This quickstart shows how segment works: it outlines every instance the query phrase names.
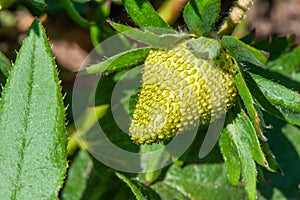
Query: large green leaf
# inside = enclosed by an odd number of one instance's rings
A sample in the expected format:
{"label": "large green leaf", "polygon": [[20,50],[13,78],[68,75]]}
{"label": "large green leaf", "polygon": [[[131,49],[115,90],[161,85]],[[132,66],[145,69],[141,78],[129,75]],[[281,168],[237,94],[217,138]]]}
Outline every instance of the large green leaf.
{"label": "large green leaf", "polygon": [[213,29],[215,24],[218,19],[219,14],[221,5],[221,1],[219,0],[191,0],[186,6],[183,13],[184,19],[188,27],[191,32],[197,35],[205,36],[209,36]]}
{"label": "large green leaf", "polygon": [[81,71],[82,74],[100,74],[105,73],[106,75],[111,73],[136,66],[139,64],[143,63],[150,50],[150,48],[137,48],[139,49],[135,49],[121,53],[111,57],[104,61],[97,64],[91,66]]}
{"label": "large green leaf", "polygon": [[0,107],[0,156],[1,160],[0,167],[0,195],[2,199],[55,199],[64,179],[67,165],[66,154],[67,135],[65,130],[64,109],[62,97],[55,63],[43,27],[39,21],[35,20],[32,25],[27,36],[22,45],[3,92],[3,98]]}
{"label": "large green leaf", "polygon": [[267,57],[260,51],[254,48],[231,36],[224,36],[221,41],[222,46],[226,48],[229,52],[229,54],[233,56],[236,60],[243,62],[251,63],[257,66],[264,68],[266,67]]}
{"label": "large green leaf", "polygon": [[[166,175],[164,180],[155,184],[151,187],[154,189],[160,187],[157,191],[163,199],[176,199],[177,195],[179,199],[193,199],[197,200],[208,199],[222,199],[226,200],[233,199],[241,199],[245,197],[244,190],[240,187],[234,187],[227,181],[226,172],[224,165],[220,164],[201,164],[197,165],[193,164],[194,165],[188,165],[183,168],[173,165],[169,169]],[[175,190],[171,194],[170,191]]]}
{"label": "large green leaf", "polygon": [[246,78],[250,89],[254,96],[262,107],[267,111],[272,114],[293,124],[300,125],[300,97],[298,93],[291,90],[281,85],[257,75],[253,74],[248,74]]}
{"label": "large green leaf", "polygon": [[165,23],[159,16],[154,9],[148,0],[123,0],[123,3],[126,10],[130,16],[133,21],[139,26],[143,28],[146,27],[155,27],[166,28],[170,28],[170,26]]}
{"label": "large green leaf", "polygon": [[92,169],[92,161],[88,153],[82,150],[80,150],[73,161],[72,162],[70,168],[69,167],[67,178],[61,194],[62,199],[71,200],[79,200],[82,198],[83,194],[86,189],[88,180]]}

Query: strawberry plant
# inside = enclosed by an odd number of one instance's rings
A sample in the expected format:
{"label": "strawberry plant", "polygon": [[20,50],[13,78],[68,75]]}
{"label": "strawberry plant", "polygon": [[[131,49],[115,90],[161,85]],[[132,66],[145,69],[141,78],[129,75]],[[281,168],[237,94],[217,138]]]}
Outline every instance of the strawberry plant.
{"label": "strawberry plant", "polygon": [[[238,39],[236,28],[252,4],[252,0],[237,0],[226,17],[221,17],[221,0],[165,1],[157,11],[148,0],[128,0],[118,1],[52,0],[48,1],[0,1],[0,8],[12,11],[22,5],[29,9],[35,17],[12,65],[2,52],[0,58],[0,80],[3,85],[0,104],[0,194],[2,199],[248,199],[300,199],[299,186],[299,139],[300,127],[299,46],[293,46],[294,37],[273,37],[257,41],[253,32]],[[91,43],[95,46],[77,71],[72,90],[63,92],[60,87],[59,75],[45,29],[39,19],[46,13],[50,15],[63,9],[78,26],[89,31]],[[125,10],[130,20],[120,23],[112,18],[112,3]],[[173,4],[182,7],[182,11],[171,9]],[[174,25],[177,20],[181,27]]]}

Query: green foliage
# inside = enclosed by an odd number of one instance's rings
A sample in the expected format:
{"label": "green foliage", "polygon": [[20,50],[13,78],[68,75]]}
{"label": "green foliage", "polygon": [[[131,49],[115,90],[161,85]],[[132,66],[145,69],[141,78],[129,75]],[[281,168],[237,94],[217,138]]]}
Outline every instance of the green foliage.
{"label": "green foliage", "polygon": [[0,111],[0,155],[1,159],[0,170],[0,179],[6,181],[1,181],[0,186],[0,194],[2,199],[55,199],[56,195],[63,183],[67,165],[66,154],[67,135],[65,130],[64,111],[61,92],[57,75],[56,66],[43,28],[39,21],[35,20],[30,29],[27,37],[24,41],[2,94],[3,98],[1,102]]}
{"label": "green foliage", "polygon": [[143,28],[142,30],[136,29],[120,24],[111,22],[110,24],[114,29],[128,37],[144,44],[157,48],[168,48],[173,47],[183,41],[188,39],[193,35],[189,34],[180,34],[174,30],[165,29],[151,28]]}
{"label": "green foliage", "polygon": [[6,77],[8,77],[10,68],[11,68],[11,64],[10,62],[3,53],[0,52],[0,72]]}
{"label": "green foliage", "polygon": [[68,13],[71,18],[80,26],[84,27],[85,28],[89,28],[91,24],[84,18],[82,17],[81,16],[76,9],[71,1],[72,0],[59,0],[60,3],[65,9]]}
{"label": "green foliage", "polygon": [[300,117],[299,103],[300,97],[298,93],[291,90],[279,84],[273,82],[258,75],[252,74],[247,75],[247,82],[248,80],[250,85],[251,91],[261,107],[268,112],[272,113],[272,114],[293,124],[300,125],[300,121],[299,115]]}
{"label": "green foliage", "polygon": [[88,153],[82,150],[80,151],[79,151],[77,156],[74,158],[68,171],[68,176],[65,182],[65,184],[61,193],[61,198],[64,199],[75,200],[79,200],[82,198],[83,194],[86,189],[88,180],[90,176],[90,173],[92,169],[92,161]]}
{"label": "green foliage", "polygon": [[130,180],[125,176],[121,174],[116,172],[116,175],[129,186],[131,190],[135,196],[137,200],[152,199],[159,199],[159,197],[152,189],[141,183],[135,180]]}
{"label": "green foliage", "polygon": [[138,26],[143,27],[155,27],[166,28],[170,28],[170,26],[165,23],[158,15],[150,3],[146,0],[123,0],[124,6],[127,12],[130,16],[131,18]]}
{"label": "green foliage", "polygon": [[[177,199],[181,200],[194,199],[296,199],[300,198],[299,192],[300,118],[300,70],[299,66],[300,46],[293,48],[294,37],[274,37],[253,42],[255,36],[251,33],[240,40],[231,36],[217,36],[215,25],[219,17],[222,2],[218,0],[189,1],[185,7],[182,15],[190,33],[177,32],[162,20],[148,0],[134,0],[110,1],[118,5],[122,3],[132,21],[126,24],[135,23],[140,29],[110,21],[110,10],[109,1],[68,0],[44,1],[23,0],[15,4],[23,3],[36,17],[46,12],[51,13],[51,5],[56,5],[58,9],[64,9],[74,22],[89,31],[91,40],[99,55],[105,55],[105,47],[99,45],[102,41],[118,32],[123,34],[116,37],[121,52],[110,56],[106,59],[79,72],[82,75],[96,74],[102,77],[97,86],[95,93],[95,106],[82,111],[80,118],[74,120],[80,125],[69,124],[68,160],[70,161],[67,173],[67,136],[65,128],[65,110],[55,63],[43,28],[39,20],[34,21],[12,67],[10,61],[0,53],[0,82],[5,85],[0,103],[0,193],[1,199],[88,199],[145,199],[162,200]],[[131,152],[144,154],[155,151],[168,145],[169,140],[156,144],[139,146],[131,142],[128,136],[117,124],[112,111],[117,107],[131,116],[137,102],[140,89],[129,89],[124,91],[122,98],[114,99],[115,106],[109,107],[112,102],[113,89],[126,73],[133,67],[139,75],[141,71],[137,66],[142,65],[151,49],[168,49],[186,40],[189,50],[197,57],[203,59],[213,59],[218,57],[221,51],[226,51],[237,65],[235,78],[238,95],[234,107],[227,112],[226,121],[218,142],[207,157],[199,158],[199,150],[204,140],[208,127],[200,126],[194,142],[179,159],[167,153],[148,157],[146,161],[138,161],[149,171],[140,174],[119,172],[101,163],[86,151],[98,145],[99,141],[91,136],[99,134],[93,128],[99,124],[108,139],[118,147]],[[168,161],[174,161],[170,166],[157,170],[157,166]],[[0,1],[0,9],[8,6],[14,1]],[[82,7],[89,8],[91,12],[80,12]]]}
{"label": "green foliage", "polygon": [[227,50],[228,48],[229,53],[238,61],[244,62],[248,62],[255,65],[260,67],[265,68],[265,63],[266,65],[267,60],[266,56],[260,51],[246,44],[231,36],[224,36],[221,42],[223,47],[224,46]]}
{"label": "green foliage", "polygon": [[213,29],[215,24],[218,19],[221,6],[221,1],[217,0],[202,0],[204,1],[191,0],[186,6],[183,13],[184,19],[190,31],[195,34],[201,36],[209,36],[211,33]]}
{"label": "green foliage", "polygon": [[82,71],[81,73],[91,74],[98,73],[103,73],[108,74],[121,70],[136,66],[142,63],[145,59],[148,54],[150,49],[148,48],[140,48],[131,50],[125,52],[111,57],[105,61],[94,65]]}
{"label": "green foliage", "polygon": [[[225,158],[225,162],[229,172],[233,172],[230,179],[232,183],[236,184],[241,172],[243,176],[245,184],[246,189],[249,199],[256,199],[256,170],[255,161],[262,165],[268,165],[259,144],[258,138],[256,137],[256,133],[250,121],[244,112],[240,111],[236,116],[232,116],[232,122],[228,123],[221,134],[220,145]],[[235,160],[237,159],[237,154],[240,160]],[[236,172],[233,171],[236,170]]]}
{"label": "green foliage", "polygon": [[[163,199],[174,199],[174,193],[176,194],[176,198],[183,199],[239,199],[244,197],[244,192],[241,186],[235,187],[231,186],[227,180],[225,167],[221,164],[203,164],[199,165],[191,164],[182,168],[175,165],[172,165],[168,170],[163,181],[155,183],[151,188],[156,188],[161,187],[158,191],[162,198]],[[175,191],[173,193],[169,191]]]}
{"label": "green foliage", "polygon": [[263,134],[261,129],[262,127],[260,120],[262,120],[261,119],[257,110],[255,109],[254,100],[244,79],[242,75],[242,71],[240,69],[238,73],[236,76],[236,86],[242,99],[244,103],[250,119],[256,131],[261,138],[261,139],[265,141],[267,140]]}

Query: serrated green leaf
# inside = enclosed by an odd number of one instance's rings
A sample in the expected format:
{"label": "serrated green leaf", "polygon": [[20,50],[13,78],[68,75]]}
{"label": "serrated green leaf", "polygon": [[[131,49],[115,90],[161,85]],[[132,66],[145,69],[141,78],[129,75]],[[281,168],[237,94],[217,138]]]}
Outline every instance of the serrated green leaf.
{"label": "serrated green leaf", "polygon": [[227,172],[228,179],[232,185],[237,186],[238,186],[241,174],[241,170],[240,161],[236,147],[236,146],[233,142],[229,132],[227,129],[223,129],[223,131],[221,134],[219,141],[219,145],[224,159]]}
{"label": "serrated green leaf", "polygon": [[124,175],[117,172],[116,173],[116,174],[118,177],[119,178],[128,185],[133,193],[137,199],[138,200],[143,200],[147,199],[151,200],[155,200],[159,199],[159,198],[158,194],[149,187],[146,186],[139,182],[135,180],[131,180],[129,179],[125,176]]}
{"label": "serrated green leaf", "polygon": [[2,74],[6,77],[8,77],[10,68],[11,68],[11,64],[10,62],[3,53],[0,52],[0,72],[2,72]]}
{"label": "serrated green leaf", "polygon": [[197,58],[202,59],[213,59],[217,56],[218,56],[220,52],[221,46],[218,40],[204,37],[200,37],[200,38],[193,40],[193,39],[188,41],[187,44],[187,46],[189,49]]}
{"label": "serrated green leaf", "polygon": [[262,107],[267,111],[282,119],[294,124],[300,125],[300,96],[298,93],[291,90],[281,85],[264,78],[258,75],[252,74],[248,74],[246,80],[248,84],[251,91]]}
{"label": "serrated green leaf", "polygon": [[80,71],[80,73],[85,74],[101,74],[103,73],[107,75],[116,71],[118,71],[131,68],[140,64],[145,60],[150,50],[150,48],[137,48],[139,49],[135,49],[124,52],[111,57],[104,61],[84,69],[84,70]]}
{"label": "serrated green leaf", "polygon": [[149,28],[139,29],[133,28],[119,24],[115,23],[110,23],[113,28],[130,38],[142,43],[149,45],[150,47],[161,48],[167,48],[176,46],[179,43],[192,37],[192,35],[190,34],[185,34],[179,33],[173,30],[168,29],[156,28]]}
{"label": "serrated green leaf", "polygon": [[133,21],[139,26],[143,28],[146,27],[155,27],[166,28],[171,29],[171,27],[162,20],[156,12],[148,0],[123,0],[123,3],[125,8],[127,12],[130,16]]}
{"label": "serrated green leaf", "polygon": [[[251,123],[246,116],[244,112],[238,114],[233,120],[233,122],[227,125],[223,132],[224,133],[228,134],[232,142],[237,150],[241,165],[241,169],[244,180],[247,193],[249,199],[252,200],[256,199],[256,167],[255,163],[253,159],[258,155],[262,154],[260,148],[259,143],[258,145],[255,140],[253,141],[253,135],[256,136],[255,132],[253,127],[251,127]],[[256,144],[251,144],[251,142],[256,142]]]}
{"label": "serrated green leaf", "polygon": [[66,156],[67,135],[65,130],[64,109],[56,67],[44,30],[41,24],[38,20],[34,20],[27,37],[23,43],[9,77],[3,93],[3,98],[0,108],[0,156],[1,160],[0,167],[0,180],[6,180],[0,182],[0,195],[2,199],[55,199],[59,189],[62,185],[66,170],[67,165]]}
{"label": "serrated green leaf", "polygon": [[247,110],[247,112],[254,127],[256,132],[260,137],[262,140],[266,141],[267,139],[263,134],[262,129],[261,131],[260,119],[256,110],[254,106],[254,101],[250,92],[249,88],[248,88],[240,70],[239,72],[236,76],[236,86],[241,97],[244,103]]}
{"label": "serrated green leaf", "polygon": [[[245,112],[242,110],[240,114],[238,114],[238,116],[235,121],[238,126],[236,128],[240,129],[239,134],[241,141],[243,143],[239,144],[246,147],[244,148],[249,148],[248,150],[250,151],[253,159],[259,164],[263,166],[268,167],[268,164],[261,149],[260,144],[258,139],[254,128],[251,122]],[[249,145],[248,146],[248,147],[245,146]]]}
{"label": "serrated green leaf", "polygon": [[260,51],[254,48],[231,36],[224,36],[221,41],[222,46],[228,50],[230,55],[232,55],[237,61],[250,63],[263,68],[266,68],[267,57]]}
{"label": "serrated green leaf", "polygon": [[[153,189],[159,185],[164,185],[164,188],[162,187],[158,191],[166,196],[170,192],[163,192],[163,188],[169,190],[169,187],[177,192],[181,193],[181,200],[185,197],[189,199],[201,200],[208,199],[221,199],[228,200],[233,198],[238,199],[243,199],[245,195],[242,187],[235,187],[231,186],[226,177],[226,171],[224,165],[220,164],[200,164],[198,165],[194,164],[192,165],[188,165],[183,168],[173,165],[171,166],[166,174],[165,178],[162,182],[158,182],[151,186]],[[172,199],[177,198],[171,194],[172,195],[164,199]]]}
{"label": "serrated green leaf", "polygon": [[61,190],[61,195],[62,199],[69,200],[78,200],[82,199],[83,194],[87,186],[87,182],[89,178],[91,170],[92,170],[92,161],[88,153],[82,150],[80,150],[73,161],[72,162],[68,171],[68,173],[66,181],[62,191]]}
{"label": "serrated green leaf", "polygon": [[218,19],[219,14],[221,6],[221,1],[219,0],[203,0],[199,1],[195,0],[191,0],[186,6],[183,13],[184,19],[188,27],[191,32],[197,35],[204,36],[209,36],[213,29],[215,24]]}

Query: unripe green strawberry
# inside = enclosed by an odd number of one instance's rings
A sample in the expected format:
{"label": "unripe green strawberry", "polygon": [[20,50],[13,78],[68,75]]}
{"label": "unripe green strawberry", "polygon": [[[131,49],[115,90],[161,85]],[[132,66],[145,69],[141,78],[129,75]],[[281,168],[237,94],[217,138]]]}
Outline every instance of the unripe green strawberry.
{"label": "unripe green strawberry", "polygon": [[185,41],[174,48],[165,50],[161,49],[151,50],[145,62],[145,65],[143,70],[141,91],[138,97],[138,101],[134,110],[129,131],[131,136],[131,139],[140,144],[157,142],[164,139],[169,139],[173,137],[177,134],[198,125],[207,125],[210,121],[220,117],[225,110],[232,106],[237,92],[235,86],[235,63],[231,58],[223,49],[215,59],[202,58],[194,55],[187,46]]}

